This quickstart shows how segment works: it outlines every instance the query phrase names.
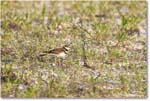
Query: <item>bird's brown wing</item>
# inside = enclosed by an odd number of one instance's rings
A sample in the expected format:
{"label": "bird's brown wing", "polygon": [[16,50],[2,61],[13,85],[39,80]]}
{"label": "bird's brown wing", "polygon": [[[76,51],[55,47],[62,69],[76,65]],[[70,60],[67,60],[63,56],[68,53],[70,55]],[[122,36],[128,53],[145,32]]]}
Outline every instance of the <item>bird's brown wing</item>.
{"label": "bird's brown wing", "polygon": [[58,54],[63,51],[66,51],[62,48],[55,48],[57,49],[53,49],[48,51],[43,51],[40,55],[40,56],[44,56],[51,53],[54,54]]}
{"label": "bird's brown wing", "polygon": [[63,48],[55,48],[57,49],[53,49],[47,52],[48,53],[58,54],[63,51],[64,51]]}

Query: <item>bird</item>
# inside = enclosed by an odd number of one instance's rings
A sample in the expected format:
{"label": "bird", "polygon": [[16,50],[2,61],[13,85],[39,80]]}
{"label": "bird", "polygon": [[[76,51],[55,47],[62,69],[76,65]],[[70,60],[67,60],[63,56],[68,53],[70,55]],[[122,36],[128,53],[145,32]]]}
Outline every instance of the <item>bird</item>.
{"label": "bird", "polygon": [[64,45],[63,47],[55,48],[48,51],[43,51],[42,54],[41,52],[39,56],[43,56],[48,55],[48,54],[53,55],[57,57],[62,58],[64,59],[68,53],[70,49],[69,45]]}

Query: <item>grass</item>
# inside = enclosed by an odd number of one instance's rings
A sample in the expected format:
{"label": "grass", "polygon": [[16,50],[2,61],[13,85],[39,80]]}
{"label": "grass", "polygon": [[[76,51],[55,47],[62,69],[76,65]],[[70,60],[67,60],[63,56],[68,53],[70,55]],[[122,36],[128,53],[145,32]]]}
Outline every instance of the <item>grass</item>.
{"label": "grass", "polygon": [[[23,1],[17,2],[1,1],[1,74],[1,97],[4,98],[69,98],[147,98],[147,74],[146,53],[147,55],[146,40],[146,2],[123,2],[119,1],[109,2],[88,1],[82,2],[58,2],[54,1],[50,2],[45,1],[30,2],[32,1],[24,2]],[[71,51],[66,58],[62,61],[61,66],[57,64],[58,58],[51,56],[47,56],[40,58],[37,56],[43,51],[62,46],[71,42]],[[85,34],[85,49],[88,65],[95,68],[94,70],[83,66],[83,57],[81,32]]]}

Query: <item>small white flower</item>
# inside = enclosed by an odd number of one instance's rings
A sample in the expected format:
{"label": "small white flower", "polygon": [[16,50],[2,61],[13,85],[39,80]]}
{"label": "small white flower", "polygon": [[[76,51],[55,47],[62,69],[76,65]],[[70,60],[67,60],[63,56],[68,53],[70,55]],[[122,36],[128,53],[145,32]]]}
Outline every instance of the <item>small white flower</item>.
{"label": "small white flower", "polygon": [[49,21],[47,15],[44,19],[44,24],[47,25],[48,25]]}
{"label": "small white flower", "polygon": [[144,48],[144,45],[140,44],[142,43],[138,43],[134,45],[134,49],[136,50],[140,50]]}
{"label": "small white flower", "polygon": [[42,75],[42,77],[41,77],[43,81],[47,81],[48,80],[48,76],[46,75]]}
{"label": "small white flower", "polygon": [[25,85],[21,84],[18,86],[18,89],[22,90],[26,88]]}
{"label": "small white flower", "polygon": [[89,33],[93,33],[94,32],[92,28],[90,27],[88,30]]}
{"label": "small white flower", "polygon": [[54,63],[52,63],[52,66],[56,66],[56,64]]}
{"label": "small white flower", "polygon": [[58,77],[58,74],[54,73],[56,72],[51,71],[51,75],[55,77]]}
{"label": "small white flower", "polygon": [[11,98],[15,96],[13,95],[9,95],[10,98],[11,96]]}
{"label": "small white flower", "polygon": [[56,29],[54,32],[55,35],[58,35],[58,31]]}
{"label": "small white flower", "polygon": [[121,10],[121,12],[124,16],[129,10],[129,8],[128,7],[123,7]]}
{"label": "small white flower", "polygon": [[80,19],[78,16],[77,18],[73,19],[73,24],[77,26],[79,25]]}
{"label": "small white flower", "polygon": [[80,62],[79,60],[79,65],[83,66],[84,65],[84,61],[82,59]]}

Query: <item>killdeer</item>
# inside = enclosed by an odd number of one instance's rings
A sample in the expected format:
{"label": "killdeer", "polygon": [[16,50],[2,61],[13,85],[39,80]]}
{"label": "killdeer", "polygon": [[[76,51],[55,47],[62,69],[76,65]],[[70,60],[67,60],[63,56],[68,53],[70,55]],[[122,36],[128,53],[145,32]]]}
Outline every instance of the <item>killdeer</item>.
{"label": "killdeer", "polygon": [[40,56],[44,56],[50,54],[50,55],[54,55],[60,58],[65,58],[67,54],[68,53],[70,48],[69,45],[64,45],[63,47],[57,48],[47,51],[42,52],[40,55]]}

